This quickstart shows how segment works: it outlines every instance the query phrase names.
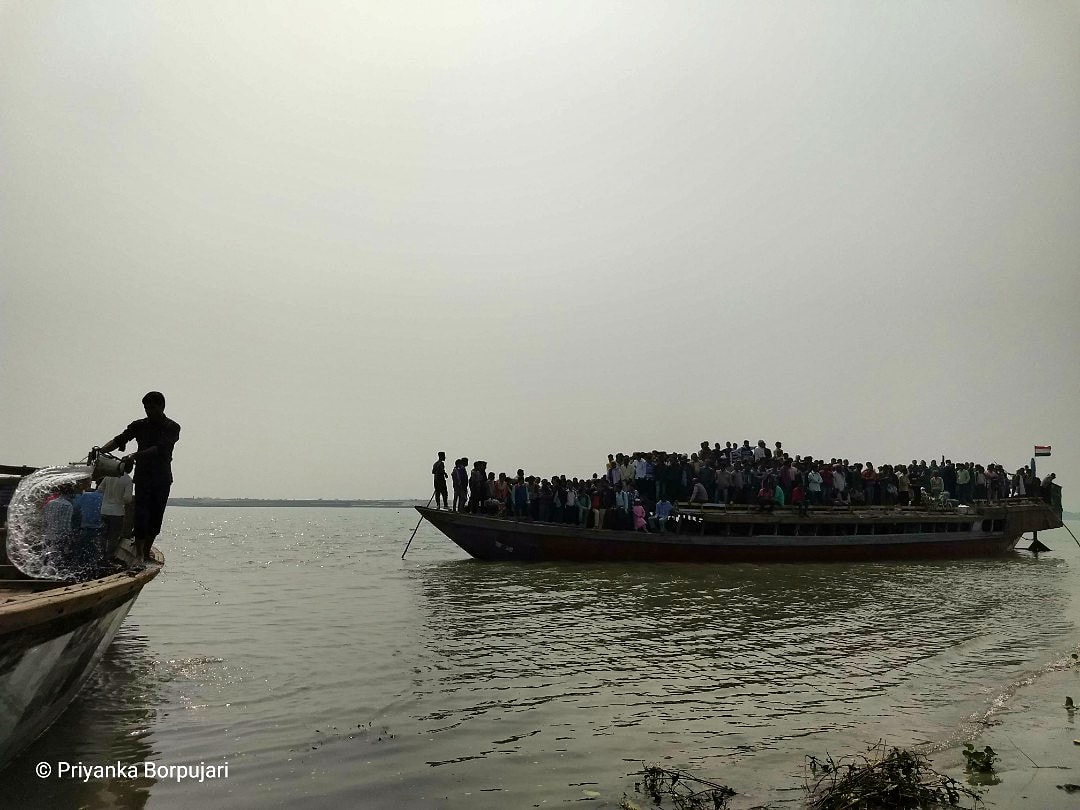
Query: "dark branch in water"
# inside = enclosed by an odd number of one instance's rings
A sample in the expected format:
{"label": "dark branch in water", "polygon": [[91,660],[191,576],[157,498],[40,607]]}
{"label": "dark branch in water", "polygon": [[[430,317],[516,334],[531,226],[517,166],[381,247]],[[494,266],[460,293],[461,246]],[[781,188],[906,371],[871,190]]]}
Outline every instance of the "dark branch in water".
{"label": "dark branch in water", "polygon": [[982,806],[979,793],[932,769],[925,757],[910,751],[894,748],[887,750],[883,741],[868,750],[867,755],[851,755],[835,760],[828,754],[822,760],[812,756],[807,757],[805,778],[809,810],[866,810],[884,808],[911,808],[960,807],[962,802],[970,800],[972,809]]}
{"label": "dark branch in water", "polygon": [[[677,770],[666,769],[658,765],[647,765],[643,765],[643,770],[629,775],[642,777],[641,781],[635,783],[635,791],[648,797],[656,807],[663,807],[664,799],[670,799],[670,806],[678,810],[722,810],[728,806],[728,800],[737,793],[730,787]],[[625,795],[620,807],[629,808],[636,807]]]}

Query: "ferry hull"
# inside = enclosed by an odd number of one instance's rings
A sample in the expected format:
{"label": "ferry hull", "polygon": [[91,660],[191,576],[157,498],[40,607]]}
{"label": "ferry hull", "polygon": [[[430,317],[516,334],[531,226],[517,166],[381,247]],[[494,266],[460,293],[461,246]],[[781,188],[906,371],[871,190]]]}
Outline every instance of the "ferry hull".
{"label": "ferry hull", "polygon": [[449,512],[418,507],[418,511],[446,536],[473,557],[483,560],[543,561],[547,560],[736,563],[814,562],[933,558],[983,557],[1006,554],[1016,546],[1021,533],[1006,526],[1002,532],[977,531],[971,521],[963,532],[906,532],[895,534],[858,534],[831,536],[793,536],[758,534],[751,536],[720,536],[703,533],[648,533],[601,529],[584,529],[568,525],[525,522]]}

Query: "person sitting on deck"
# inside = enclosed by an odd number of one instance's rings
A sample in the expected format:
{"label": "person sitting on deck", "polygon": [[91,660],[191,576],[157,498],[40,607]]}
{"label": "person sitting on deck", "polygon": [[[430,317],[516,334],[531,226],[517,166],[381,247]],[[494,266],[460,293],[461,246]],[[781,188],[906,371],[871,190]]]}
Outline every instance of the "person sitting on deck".
{"label": "person sitting on deck", "polygon": [[796,484],[792,490],[792,504],[797,507],[799,517],[806,517],[809,515],[807,495],[800,484]]}
{"label": "person sitting on deck", "polygon": [[693,489],[689,499],[689,503],[707,503],[709,498],[706,488],[699,479],[695,478],[693,480]]}
{"label": "person sitting on deck", "polygon": [[1043,500],[1047,503],[1051,503],[1052,499],[1052,488],[1055,483],[1056,473],[1051,473],[1042,480],[1040,487],[1040,493]]}
{"label": "person sitting on deck", "polygon": [[944,481],[941,475],[936,470],[929,481],[930,485],[930,497],[935,500],[940,499],[944,492]]}
{"label": "person sitting on deck", "polygon": [[500,503],[499,515],[502,516],[506,514],[508,504],[510,500],[510,483],[505,472],[501,472],[494,485],[493,497]]}
{"label": "person sitting on deck", "polygon": [[73,502],[75,488],[73,484],[65,483],[60,485],[56,493],[47,499],[43,509],[44,537],[47,544],[50,548],[65,548],[70,543],[75,531],[75,516]]}
{"label": "person sitting on deck", "polygon": [[635,531],[648,532],[645,510],[640,499],[635,499],[633,507],[633,526]]}
{"label": "person sitting on deck", "polygon": [[91,481],[87,480],[82,491],[75,498],[73,504],[75,522],[79,531],[76,541],[78,545],[80,558],[86,566],[95,565],[101,560],[103,553],[101,538],[103,532],[102,513],[103,493],[99,490],[91,489]]}
{"label": "person sitting on deck", "polygon": [[774,489],[766,483],[763,483],[757,494],[758,511],[772,514],[775,505],[774,496]]}
{"label": "person sitting on deck", "polygon": [[672,503],[665,497],[657,503],[655,516],[656,526],[660,533],[666,533],[668,529],[668,525],[673,509]]}
{"label": "person sitting on deck", "polygon": [[576,504],[578,511],[579,523],[582,528],[587,527],[588,519],[591,509],[591,497],[583,486],[577,495]]}

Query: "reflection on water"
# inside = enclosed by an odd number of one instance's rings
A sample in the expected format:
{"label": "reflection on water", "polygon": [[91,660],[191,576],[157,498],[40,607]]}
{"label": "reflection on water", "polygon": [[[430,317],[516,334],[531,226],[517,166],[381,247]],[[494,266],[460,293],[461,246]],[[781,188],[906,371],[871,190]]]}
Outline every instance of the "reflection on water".
{"label": "reflection on water", "polygon": [[[1021,681],[1074,650],[1078,618],[1070,578],[1080,554],[947,562],[753,566],[477,563],[425,525],[404,562],[399,557],[416,517],[407,510],[187,509],[172,512],[166,571],[145,590],[113,649],[74,709],[4,776],[30,804],[139,806],[225,808],[237,806],[508,808],[586,800],[614,808],[643,760],[687,767],[736,787],[744,804],[796,805],[804,754],[861,750],[882,738],[895,745],[960,740],[968,731],[965,720],[982,718]],[[230,762],[229,780],[213,785],[139,784],[41,785],[28,769],[51,757],[96,763],[153,759],[166,763]]]}
{"label": "reflection on water", "polygon": [[[434,708],[419,718],[426,734],[476,738],[470,750],[437,753],[427,759],[432,766],[500,755],[507,747],[479,730],[511,715],[530,715],[538,729],[557,719],[569,719],[558,738],[568,752],[587,739],[611,735],[636,742],[624,748],[630,759],[659,749],[685,763],[699,762],[722,774],[752,753],[791,751],[793,741],[814,736],[820,748],[843,738],[873,741],[883,735],[898,744],[917,744],[937,723],[935,713],[1005,681],[1001,674],[1024,665],[1074,629],[1065,612],[1069,595],[1056,577],[1047,577],[1047,561],[1017,556],[1010,559],[875,565],[688,566],[475,564],[457,561],[425,567],[417,572],[425,608],[430,670],[415,686]],[[540,752],[540,743],[515,736],[512,747]]]}
{"label": "reflection on water", "polygon": [[78,697],[58,722],[4,770],[4,794],[13,806],[142,808],[147,802],[154,780],[147,778],[121,779],[106,781],[51,778],[42,780],[35,775],[35,766],[40,762],[51,763],[55,769],[58,762],[96,764],[132,764],[155,759],[158,753],[154,746],[152,728],[156,718],[160,680],[158,671],[148,651],[147,641],[133,627],[124,627],[119,633]]}

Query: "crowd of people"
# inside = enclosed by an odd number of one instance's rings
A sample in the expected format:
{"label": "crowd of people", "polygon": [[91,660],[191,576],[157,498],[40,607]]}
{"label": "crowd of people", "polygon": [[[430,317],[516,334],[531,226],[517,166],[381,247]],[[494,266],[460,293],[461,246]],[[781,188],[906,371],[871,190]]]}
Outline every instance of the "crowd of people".
{"label": "crowd of people", "polygon": [[[792,506],[804,514],[816,506],[917,506],[927,503],[997,501],[1012,497],[1048,497],[1055,477],[1053,472],[1042,481],[1026,466],[1010,473],[998,463],[953,462],[949,459],[878,465],[838,458],[826,460],[809,455],[791,455],[778,441],[770,448],[763,439],[753,446],[748,439],[741,443],[701,443],[699,450],[689,454],[656,450],[609,454],[603,471],[580,477],[557,475],[546,478],[529,475],[519,468],[514,476],[488,471],[486,462],[457,458],[451,471],[446,471],[445,453],[440,452],[433,469],[436,508],[575,525],[662,532],[670,527],[680,504],[741,504],[770,513],[776,506]],[[452,485],[453,503],[448,504],[447,478]]]}

